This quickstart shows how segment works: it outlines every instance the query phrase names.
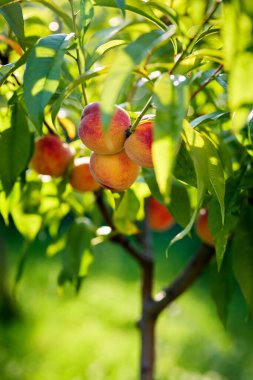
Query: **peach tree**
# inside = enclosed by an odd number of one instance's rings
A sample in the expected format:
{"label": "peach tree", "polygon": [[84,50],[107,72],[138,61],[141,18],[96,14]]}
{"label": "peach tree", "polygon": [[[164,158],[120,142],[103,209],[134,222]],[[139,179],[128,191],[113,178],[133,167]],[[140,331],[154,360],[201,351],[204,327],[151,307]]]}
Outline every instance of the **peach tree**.
{"label": "peach tree", "polygon": [[[161,312],[193,284],[212,260],[217,262],[212,291],[220,319],[226,322],[231,292],[231,281],[239,284],[242,296],[251,314],[253,305],[253,234],[253,157],[252,139],[253,67],[252,38],[253,14],[250,0],[191,0],[162,0],[102,0],[22,1],[0,0],[0,119],[0,213],[5,225],[12,221],[25,241],[17,277],[18,281],[31,243],[42,229],[50,235],[46,255],[62,254],[63,263],[58,280],[60,287],[69,282],[79,289],[93,259],[93,247],[109,241],[124,248],[141,269],[141,295],[142,311],[138,325],[141,337],[140,379],[147,380],[154,379],[155,339],[155,324]],[[191,234],[197,219],[203,246],[188,262],[172,283],[166,284],[158,295],[153,292],[155,260],[150,237],[152,228],[162,229],[167,216],[150,203],[151,195],[182,229],[168,244],[168,256],[171,245]],[[37,149],[45,137],[53,143],[39,153]],[[208,210],[208,219],[200,223],[198,215],[202,209]],[[115,115],[115,105],[119,106],[124,117]],[[94,114],[88,118],[89,106]],[[114,142],[121,142],[115,151]],[[102,140],[102,151],[97,148]],[[84,136],[90,127],[88,139]]]}

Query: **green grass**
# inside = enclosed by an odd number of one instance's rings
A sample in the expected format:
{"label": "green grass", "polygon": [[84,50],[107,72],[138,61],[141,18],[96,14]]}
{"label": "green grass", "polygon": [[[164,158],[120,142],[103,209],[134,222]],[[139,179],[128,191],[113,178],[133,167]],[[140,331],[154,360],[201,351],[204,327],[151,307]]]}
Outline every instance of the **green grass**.
{"label": "green grass", "polygon": [[[135,324],[138,319],[140,310],[139,297],[140,289],[138,268],[121,249],[108,244],[106,251],[99,245],[95,251],[95,259],[88,277],[85,281],[79,295],[75,295],[71,287],[67,286],[64,297],[58,294],[56,281],[60,266],[60,258],[56,257],[49,259],[44,258],[44,242],[36,242],[28,260],[22,280],[18,290],[18,300],[22,310],[22,318],[18,321],[0,327],[0,380],[138,380],[139,336]],[[229,331],[225,331],[217,317],[215,307],[208,293],[207,276],[198,281],[196,285],[167,309],[158,321],[157,332],[157,347],[156,380],[251,380],[253,376],[253,354],[251,350],[251,343],[253,338],[252,323],[243,324],[244,313],[240,305],[232,311],[229,323]],[[180,243],[172,250],[168,259],[163,255],[168,239],[164,234],[154,236],[159,238],[159,246],[156,246],[157,270],[157,290],[172,278],[189,255],[189,249],[194,249],[200,244],[196,240]],[[11,257],[15,263],[21,243],[17,240],[8,247],[13,251]]]}

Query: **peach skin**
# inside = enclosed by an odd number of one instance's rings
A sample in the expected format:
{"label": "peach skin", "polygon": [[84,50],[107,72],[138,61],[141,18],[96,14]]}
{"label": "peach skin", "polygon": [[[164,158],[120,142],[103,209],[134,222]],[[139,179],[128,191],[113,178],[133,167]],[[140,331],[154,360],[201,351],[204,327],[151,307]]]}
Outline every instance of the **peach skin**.
{"label": "peach skin", "polygon": [[155,198],[151,197],[148,201],[148,215],[147,215],[149,223],[151,229],[157,231],[163,231],[169,228],[173,225],[175,224],[174,220],[167,208],[162,204],[155,199]]}
{"label": "peach skin", "polygon": [[99,189],[101,187],[100,186],[95,180],[91,174],[89,166],[90,161],[90,157],[80,157],[76,159],[75,159],[73,167],[70,176],[70,183],[75,190],[81,192],[91,191],[95,191]]}

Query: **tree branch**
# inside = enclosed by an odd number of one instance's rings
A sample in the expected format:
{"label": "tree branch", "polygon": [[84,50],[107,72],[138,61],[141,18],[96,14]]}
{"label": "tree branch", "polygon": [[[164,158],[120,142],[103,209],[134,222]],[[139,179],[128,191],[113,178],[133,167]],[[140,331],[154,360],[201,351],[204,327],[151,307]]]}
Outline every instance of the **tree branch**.
{"label": "tree branch", "polygon": [[200,85],[197,90],[193,92],[190,98],[191,101],[200,91],[201,91],[211,82],[222,68],[223,66],[223,64],[220,64],[218,67],[209,78]]}
{"label": "tree branch", "polygon": [[115,233],[111,236],[110,240],[122,246],[134,260],[138,262],[142,268],[150,267],[152,264],[152,259],[138,250],[131,244],[130,243],[125,236],[119,233],[117,233],[117,230],[114,224],[111,216],[104,202],[102,195],[102,191],[100,190],[95,193],[96,197],[96,202],[99,209],[102,215],[107,223]]}
{"label": "tree branch", "polygon": [[215,252],[214,248],[210,247],[206,245],[203,245],[199,252],[194,256],[191,259],[183,270],[174,281],[171,285],[155,296],[154,300],[150,306],[150,314],[156,317],[172,302],[181,295],[184,291],[190,287],[203,271],[207,266],[213,257]]}

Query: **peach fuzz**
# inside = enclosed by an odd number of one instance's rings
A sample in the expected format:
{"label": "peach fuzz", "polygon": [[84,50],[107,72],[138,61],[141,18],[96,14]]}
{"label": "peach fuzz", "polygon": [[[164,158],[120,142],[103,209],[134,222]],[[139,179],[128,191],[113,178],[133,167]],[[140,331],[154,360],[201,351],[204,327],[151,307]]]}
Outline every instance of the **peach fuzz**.
{"label": "peach fuzz", "polygon": [[68,143],[63,143],[58,136],[54,135],[46,135],[36,139],[35,142],[34,152],[30,162],[30,167],[40,174],[53,176],[54,177],[59,177],[64,175],[67,170],[70,163],[74,155],[74,149],[69,147]]}
{"label": "peach fuzz", "polygon": [[139,172],[139,166],[132,162],[123,150],[119,153],[114,155],[100,155],[94,152],[92,153],[90,161],[90,169],[92,174],[97,182],[102,186],[109,189],[117,191],[123,191],[127,189],[134,183],[138,176]]}
{"label": "peach fuzz", "polygon": [[104,131],[102,125],[100,105],[98,102],[94,102],[85,107],[82,114],[81,121],[79,127],[79,136],[82,141],[88,148],[96,153],[101,154],[114,154],[119,152],[123,149],[126,136],[125,134],[131,123],[130,118],[126,111],[119,106],[115,106],[115,110],[111,121],[109,127],[108,131]]}
{"label": "peach fuzz", "polygon": [[95,191],[99,189],[100,185],[96,182],[92,175],[90,171],[89,162],[90,164],[90,157],[80,157],[76,159],[75,159],[73,167],[70,176],[70,183],[75,190],[81,192],[91,191]]}
{"label": "peach fuzz", "polygon": [[162,204],[155,199],[155,198],[151,197],[148,201],[148,218],[149,224],[151,229],[157,231],[161,231],[165,230],[169,228],[173,225],[175,224],[174,220],[167,208]]}
{"label": "peach fuzz", "polygon": [[137,127],[133,133],[126,139],[124,146],[125,150],[127,154],[131,159],[133,161],[139,165],[146,168],[153,168],[152,155],[152,151],[153,129],[153,124],[151,120],[143,120]]}
{"label": "peach fuzz", "polygon": [[202,241],[208,245],[213,247],[214,245],[213,237],[212,237],[210,229],[208,223],[208,213],[207,209],[201,209],[196,221],[195,225],[195,229],[198,236]]}

